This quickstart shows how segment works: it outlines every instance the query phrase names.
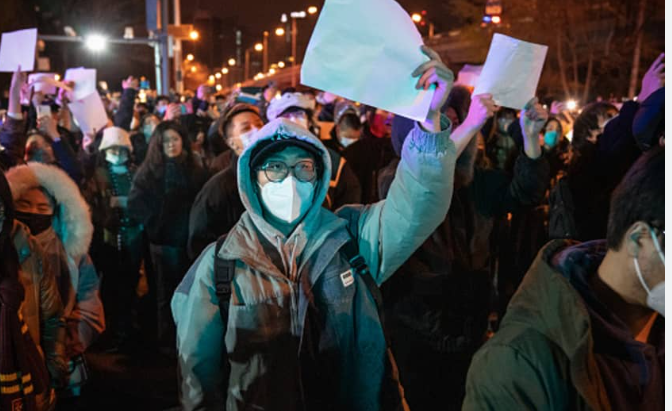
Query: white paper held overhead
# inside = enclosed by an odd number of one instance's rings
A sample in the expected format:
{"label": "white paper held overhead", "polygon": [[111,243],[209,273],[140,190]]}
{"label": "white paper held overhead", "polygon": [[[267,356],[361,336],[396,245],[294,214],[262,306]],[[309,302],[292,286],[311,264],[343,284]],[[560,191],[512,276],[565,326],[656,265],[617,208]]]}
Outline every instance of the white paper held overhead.
{"label": "white paper held overhead", "polygon": [[76,68],[66,70],[64,81],[74,81],[74,89],[72,93],[71,100],[81,100],[93,93],[97,92],[96,85],[96,69]]}
{"label": "white paper held overhead", "polygon": [[454,85],[461,85],[471,87],[476,87],[479,78],[484,65],[473,65],[465,64],[459,72],[456,80]]}
{"label": "white paper held overhead", "polygon": [[35,92],[41,92],[48,95],[52,94],[56,94],[57,88],[56,73],[33,73],[28,76],[28,83],[32,85]]}
{"label": "white paper held overhead", "polygon": [[20,64],[21,70],[25,72],[29,72],[34,70],[36,45],[37,41],[37,29],[27,29],[11,32],[3,33],[0,42],[0,72],[15,72]]}
{"label": "white paper held overhead", "polygon": [[483,68],[473,94],[491,93],[496,104],[502,106],[519,110],[523,109],[527,103],[535,96],[536,91],[547,53],[548,47],[523,41],[500,34],[494,34],[492,42]]}
{"label": "white paper held overhead", "polygon": [[94,133],[104,128],[108,123],[108,118],[102,101],[99,94],[97,92],[91,94],[82,100],[73,101],[69,104],[69,108],[83,133]]}
{"label": "white paper held overhead", "polygon": [[326,0],[308,46],[301,71],[302,84],[325,91],[419,121],[426,119],[434,92],[434,86],[428,91],[414,89],[418,79],[411,76],[414,70],[430,59],[421,52],[422,38],[407,12],[395,0]]}

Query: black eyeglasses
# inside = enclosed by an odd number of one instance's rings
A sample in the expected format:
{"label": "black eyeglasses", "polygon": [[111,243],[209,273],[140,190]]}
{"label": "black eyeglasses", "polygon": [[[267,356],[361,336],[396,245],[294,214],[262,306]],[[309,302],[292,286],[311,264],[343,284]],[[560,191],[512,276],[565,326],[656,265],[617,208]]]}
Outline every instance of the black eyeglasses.
{"label": "black eyeglasses", "polygon": [[301,161],[290,167],[283,162],[277,161],[269,161],[256,170],[263,170],[268,180],[272,182],[281,182],[289,175],[290,169],[293,175],[300,181],[305,182],[313,182],[317,177],[317,170],[313,161]]}

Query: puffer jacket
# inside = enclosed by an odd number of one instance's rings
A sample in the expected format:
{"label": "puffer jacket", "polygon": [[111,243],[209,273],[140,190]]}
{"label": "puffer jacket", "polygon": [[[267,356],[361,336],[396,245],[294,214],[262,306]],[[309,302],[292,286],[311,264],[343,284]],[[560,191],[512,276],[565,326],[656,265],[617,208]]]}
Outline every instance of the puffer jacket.
{"label": "puffer jacket", "polygon": [[664,339],[665,319],[660,315],[656,318],[646,343],[636,342],[630,330],[599,298],[593,290],[601,282],[590,278],[595,276],[606,252],[606,242],[600,241],[576,244],[563,240],[554,240],[541,250],[511,302],[499,330],[474,357],[467,379],[467,394],[462,410],[648,410],[664,408]]}
{"label": "puffer jacket", "polygon": [[67,372],[67,361],[65,357],[65,330],[62,323],[63,307],[54,274],[44,257],[42,249],[36,239],[30,235],[29,229],[23,224],[15,220],[13,231],[13,241],[18,254],[21,266],[20,281],[25,290],[25,296],[21,311],[31,337],[43,354],[48,365],[51,373],[57,372],[52,378],[64,378]]}
{"label": "puffer jacket", "polygon": [[[181,376],[181,403],[185,410],[379,410],[384,369],[386,344],[375,303],[360,275],[350,275],[350,265],[339,251],[353,236],[377,284],[382,284],[438,226],[447,213],[452,193],[456,150],[450,138],[449,121],[443,117],[441,133],[429,133],[416,126],[407,140],[397,175],[387,200],[372,205],[344,207],[335,214],[321,207],[329,188],[331,167],[329,154],[318,138],[285,119],[274,120],[257,133],[258,140],[242,154],[238,166],[239,191],[246,211],[227,236],[217,257],[236,261],[226,334],[219,310],[214,277],[215,245],[208,246],[173,295],[172,310],[177,326],[178,365]],[[265,220],[250,172],[250,156],[260,141],[288,138],[304,140],[318,148],[325,166],[311,208],[287,238]],[[230,363],[230,374],[226,382],[221,368],[222,360]]]}
{"label": "puffer jacket", "polygon": [[52,227],[34,237],[40,245],[48,264],[53,271],[63,306],[63,313],[66,323],[66,356],[71,360],[85,351],[105,329],[104,312],[99,292],[100,286],[100,279],[88,255],[93,233],[90,210],[78,188],[66,173],[58,167],[34,162],[12,168],[6,174],[15,201],[32,188],[41,187],[53,198],[56,204]]}

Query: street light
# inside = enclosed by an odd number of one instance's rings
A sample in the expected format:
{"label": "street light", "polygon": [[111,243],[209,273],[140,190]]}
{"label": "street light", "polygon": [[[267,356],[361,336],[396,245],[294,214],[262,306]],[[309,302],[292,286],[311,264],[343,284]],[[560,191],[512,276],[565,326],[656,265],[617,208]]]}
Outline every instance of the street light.
{"label": "street light", "polygon": [[280,61],[278,64],[279,69],[280,68],[284,68],[285,66],[285,65],[284,61]]}
{"label": "street light", "polygon": [[229,73],[229,69],[228,68],[224,68],[221,70],[222,74],[227,74]]}
{"label": "street light", "polygon": [[188,54],[186,57],[188,61],[193,61],[194,59],[194,55],[192,54]]}
{"label": "street light", "polygon": [[220,72],[216,72],[218,73],[215,73],[215,78],[217,79],[221,79],[222,75]]}
{"label": "street light", "polygon": [[411,16],[412,21],[423,26],[427,23],[424,22],[426,21],[429,26],[429,31],[428,36],[430,39],[434,37],[434,33],[435,29],[434,24],[427,19],[426,20],[426,16],[427,12],[423,10],[421,13],[413,13]]}
{"label": "street light", "polygon": [[216,90],[219,91],[223,90],[222,89],[222,85],[221,84],[217,84],[216,86]]}
{"label": "street light", "polygon": [[104,51],[107,46],[107,38],[99,34],[93,34],[86,37],[85,42],[85,46],[90,50],[94,52],[100,52]]}
{"label": "street light", "polygon": [[260,52],[264,50],[264,47],[262,43],[256,43],[254,47],[255,51]]}
{"label": "street light", "polygon": [[501,23],[501,17],[497,15],[491,17],[493,18],[491,19],[492,23],[497,24]]}
{"label": "street light", "polygon": [[199,32],[195,30],[192,30],[189,34],[190,39],[194,40],[198,40],[199,38]]}
{"label": "street light", "polygon": [[234,58],[230,58],[228,61],[229,66],[235,66],[236,64],[236,60]]}
{"label": "street light", "polygon": [[190,69],[191,72],[194,73],[197,71],[197,67],[196,66],[192,66]]}
{"label": "street light", "polygon": [[[297,19],[301,19],[306,18],[308,14],[312,15],[316,14],[318,10],[316,6],[312,6],[308,8],[308,13],[305,11],[296,11],[289,13],[292,20],[291,29],[292,53],[292,59],[291,57],[292,66],[296,69],[292,75],[292,86],[295,87],[298,81],[297,76],[296,64],[297,60],[297,40],[298,34]],[[287,14],[283,14],[281,18],[281,22],[285,23],[287,20]]]}
{"label": "street light", "polygon": [[281,27],[280,27],[275,30],[275,35],[280,37],[285,35],[285,29]]}

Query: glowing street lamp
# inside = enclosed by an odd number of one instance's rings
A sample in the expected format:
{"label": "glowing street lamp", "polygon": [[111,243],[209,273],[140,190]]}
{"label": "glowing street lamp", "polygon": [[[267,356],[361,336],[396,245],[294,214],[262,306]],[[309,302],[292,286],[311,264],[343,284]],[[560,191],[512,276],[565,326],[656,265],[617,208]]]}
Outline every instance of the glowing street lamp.
{"label": "glowing street lamp", "polygon": [[228,68],[224,68],[221,70],[222,74],[227,74],[229,73],[229,69]]}
{"label": "glowing street lamp", "polygon": [[307,10],[309,14],[311,14],[312,15],[317,13],[318,12],[318,8],[314,6],[310,6]]}
{"label": "glowing street lamp", "polygon": [[216,86],[216,90],[219,91],[223,90],[222,89],[222,85],[221,84],[217,84]]}
{"label": "glowing street lamp", "polygon": [[90,50],[94,52],[101,52],[105,50],[107,46],[107,38],[99,34],[92,34],[85,39],[85,46]]}
{"label": "glowing street lamp", "polygon": [[491,20],[493,24],[497,24],[501,23],[501,17],[497,15],[493,16],[492,15],[492,20]]}
{"label": "glowing street lamp", "polygon": [[256,43],[254,47],[255,51],[259,52],[263,51],[264,48],[262,43]]}
{"label": "glowing street lamp", "polygon": [[192,30],[189,34],[190,39],[194,40],[198,40],[200,36],[198,31],[194,30]]}
{"label": "glowing street lamp", "polygon": [[269,68],[269,73],[270,75],[274,75],[276,72],[277,71],[273,68],[271,68],[270,70]]}
{"label": "glowing street lamp", "polygon": [[192,54],[188,54],[186,57],[187,60],[189,61],[193,61],[194,59],[194,55]]}
{"label": "glowing street lamp", "polygon": [[281,36],[285,35],[285,29],[281,27],[278,27],[275,31],[276,36],[282,37]]}
{"label": "glowing street lamp", "polygon": [[228,61],[229,66],[235,66],[236,64],[236,60],[234,58],[230,58]]}
{"label": "glowing street lamp", "polygon": [[215,73],[215,78],[217,79],[221,79],[222,75],[220,72],[216,72],[218,73]]}
{"label": "glowing street lamp", "polygon": [[196,66],[192,66],[190,69],[191,72],[194,73],[198,70],[197,69]]}
{"label": "glowing street lamp", "polygon": [[285,66],[285,65],[284,61],[280,61],[278,64],[279,69],[280,68],[284,68]]}
{"label": "glowing street lamp", "polygon": [[411,16],[412,21],[414,21],[416,23],[420,23],[422,20],[422,15],[418,13],[413,13]]}

